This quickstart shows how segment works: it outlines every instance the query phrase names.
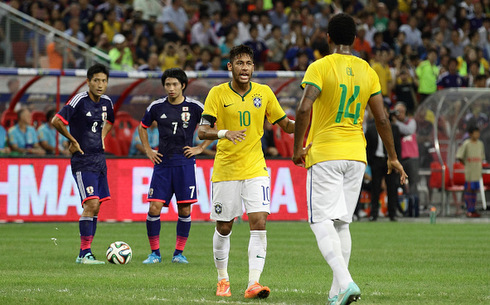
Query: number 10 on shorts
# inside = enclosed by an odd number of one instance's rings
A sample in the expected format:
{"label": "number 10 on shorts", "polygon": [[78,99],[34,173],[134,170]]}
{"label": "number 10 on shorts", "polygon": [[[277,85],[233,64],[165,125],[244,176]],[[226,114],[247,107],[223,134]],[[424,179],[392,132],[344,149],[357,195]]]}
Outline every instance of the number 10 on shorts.
{"label": "number 10 on shorts", "polygon": [[270,188],[271,187],[262,185],[263,199],[263,205],[268,205],[270,202]]}

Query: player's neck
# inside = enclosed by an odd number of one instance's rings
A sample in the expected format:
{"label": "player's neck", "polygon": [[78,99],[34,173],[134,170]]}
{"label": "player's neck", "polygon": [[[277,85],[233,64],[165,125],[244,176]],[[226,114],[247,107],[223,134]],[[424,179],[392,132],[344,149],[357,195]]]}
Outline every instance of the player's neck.
{"label": "player's neck", "polygon": [[96,103],[98,103],[100,100],[100,96],[97,96],[93,94],[93,93],[89,91],[88,93],[90,98],[92,98],[90,99]]}
{"label": "player's neck", "polygon": [[173,105],[178,105],[182,103],[185,99],[186,98],[182,95],[180,95],[180,96],[173,98],[169,96],[168,97],[168,102]]}
{"label": "player's neck", "polygon": [[234,91],[241,95],[243,95],[249,91],[250,89],[250,82],[244,83],[239,83],[233,80],[231,82],[231,86]]}
{"label": "player's neck", "polygon": [[345,55],[352,55],[351,48],[351,46],[345,45],[334,45],[332,52],[332,54],[335,53]]}

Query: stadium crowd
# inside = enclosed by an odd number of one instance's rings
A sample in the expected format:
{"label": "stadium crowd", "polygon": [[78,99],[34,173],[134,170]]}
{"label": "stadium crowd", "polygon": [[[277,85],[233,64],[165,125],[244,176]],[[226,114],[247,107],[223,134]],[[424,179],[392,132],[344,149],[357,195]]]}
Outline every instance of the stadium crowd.
{"label": "stadium crowd", "polygon": [[[490,0],[432,0],[428,1],[390,0],[354,0],[350,1],[332,0],[237,1],[223,0],[184,1],[130,0],[96,0],[62,1],[40,0],[10,0],[9,5],[107,54],[110,58],[110,70],[135,71],[162,71],[175,67],[195,71],[225,71],[230,49],[237,44],[249,45],[254,51],[255,70],[277,70],[306,71],[309,64],[330,53],[326,38],[328,22],[333,15],[343,11],[354,17],[357,24],[357,35],[353,47],[354,54],[366,60],[379,76],[383,97],[387,106],[397,113],[404,110],[407,114],[393,116],[393,124],[399,126],[402,137],[414,135],[416,127],[412,126],[415,110],[429,96],[440,88],[463,87],[490,88]],[[83,67],[83,59],[58,45],[57,41],[49,37],[37,40],[37,46],[31,38],[25,61],[31,64],[35,48],[46,58],[41,67],[60,69],[64,67],[76,68]],[[0,125],[0,153],[25,152],[13,143],[15,136],[8,137]],[[263,141],[265,154],[278,157],[279,153],[274,147],[274,131],[267,125]],[[481,109],[481,113],[469,115],[465,122],[470,124],[470,118],[483,132],[488,127],[488,110]],[[53,134],[49,145],[39,137],[39,144],[28,146],[36,148],[25,151],[35,153],[54,152]],[[136,132],[129,150],[130,154],[142,153]],[[29,32],[19,33],[10,39],[29,39]],[[206,152],[213,155],[214,144]],[[419,155],[409,155],[408,159],[419,158]],[[7,138],[11,139],[9,148],[5,143]],[[60,151],[66,151],[66,147],[60,146]],[[1,27],[0,38],[5,36]],[[431,115],[427,114],[425,120],[430,120]],[[53,130],[48,124],[45,130]]]}

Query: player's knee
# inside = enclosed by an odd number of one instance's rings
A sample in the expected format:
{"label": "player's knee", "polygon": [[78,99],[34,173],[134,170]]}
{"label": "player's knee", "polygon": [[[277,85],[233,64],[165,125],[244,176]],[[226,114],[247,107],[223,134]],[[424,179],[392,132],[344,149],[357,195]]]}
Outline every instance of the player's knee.
{"label": "player's knee", "polygon": [[149,210],[149,214],[154,216],[159,215],[160,215],[163,204],[161,202],[151,201],[150,204]]}
{"label": "player's knee", "polygon": [[178,207],[178,215],[181,216],[186,217],[190,215],[191,211],[191,209],[190,204],[179,204]]}
{"label": "player's knee", "polygon": [[224,236],[226,236],[230,234],[232,229],[232,226],[233,222],[217,222],[216,225],[216,229],[218,233]]}
{"label": "player's knee", "polygon": [[92,199],[88,200],[83,203],[83,207],[84,211],[92,215],[94,215],[98,214],[100,204],[98,199]]}

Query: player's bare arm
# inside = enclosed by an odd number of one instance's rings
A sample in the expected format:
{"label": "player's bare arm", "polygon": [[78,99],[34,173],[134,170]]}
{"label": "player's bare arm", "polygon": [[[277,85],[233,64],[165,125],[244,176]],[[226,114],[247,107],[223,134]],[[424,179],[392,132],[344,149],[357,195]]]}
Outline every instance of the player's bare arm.
{"label": "player's bare arm", "polygon": [[78,151],[82,154],[84,154],[84,153],[80,146],[78,142],[68,131],[65,125],[59,117],[55,116],[54,116],[51,122],[53,126],[59,132],[69,140],[69,152],[73,154]]}
{"label": "player's bare arm", "polygon": [[382,140],[387,152],[388,156],[387,167],[388,165],[388,175],[393,170],[397,171],[400,175],[400,182],[403,186],[407,177],[407,175],[404,170],[403,167],[397,158],[397,156],[394,145],[394,142],[391,125],[389,118],[385,115],[383,101],[380,93],[371,97],[368,102],[375,120],[376,128]]}
{"label": "player's bare arm", "polygon": [[292,160],[297,165],[304,168],[305,157],[312,144],[311,142],[306,148],[303,148],[303,140],[305,136],[306,131],[310,122],[310,115],[312,106],[314,102],[320,93],[320,90],[314,86],[306,84],[303,95],[296,110],[296,118],[294,136],[294,152]]}
{"label": "player's bare arm", "polygon": [[212,127],[210,122],[204,118],[203,118],[199,127],[198,131],[198,135],[200,139],[207,140],[213,140],[225,138],[233,142],[233,144],[237,144],[237,141],[241,142],[245,139],[246,135],[246,129],[236,131],[230,130],[217,130],[216,128]]}
{"label": "player's bare arm", "polygon": [[138,127],[139,136],[146,153],[147,157],[151,160],[153,164],[159,164],[163,161],[161,161],[162,154],[156,151],[151,148],[149,143],[147,129],[145,128],[140,124]]}
{"label": "player's bare arm", "polygon": [[192,147],[188,146],[183,147],[184,151],[184,156],[188,158],[192,157],[193,156],[201,154],[207,146],[212,145],[210,144],[214,141],[212,140],[205,140],[200,144],[196,146]]}
{"label": "player's bare arm", "polygon": [[104,124],[101,135],[102,137],[102,144],[104,151],[105,149],[105,141],[104,143],[105,138],[112,128],[113,125],[107,121],[103,123]]}
{"label": "player's bare arm", "polygon": [[294,132],[295,128],[295,121],[290,119],[287,117],[286,117],[277,123],[281,128],[285,132],[290,134]]}

